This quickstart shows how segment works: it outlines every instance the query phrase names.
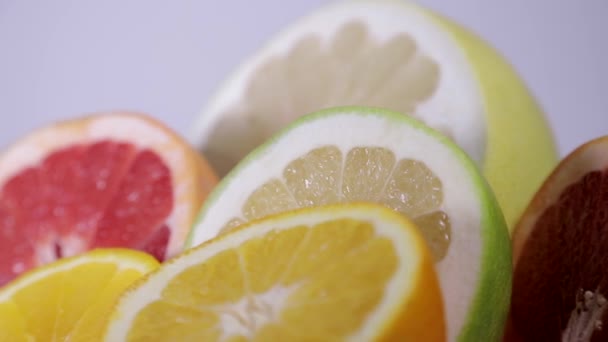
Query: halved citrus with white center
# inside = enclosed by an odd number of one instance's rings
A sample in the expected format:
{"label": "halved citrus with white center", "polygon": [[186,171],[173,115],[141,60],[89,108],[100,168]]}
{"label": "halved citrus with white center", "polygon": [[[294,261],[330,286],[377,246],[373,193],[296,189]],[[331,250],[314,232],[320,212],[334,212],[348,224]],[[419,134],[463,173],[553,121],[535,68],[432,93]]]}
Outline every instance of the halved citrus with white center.
{"label": "halved citrus with white center", "polygon": [[448,337],[452,340],[459,336],[464,340],[492,340],[500,336],[507,310],[510,290],[511,262],[509,235],[499,208],[491,192],[475,166],[465,153],[448,139],[412,118],[391,112],[366,108],[348,107],[332,109],[303,117],[250,154],[227,176],[222,180],[203,207],[199,221],[192,230],[188,245],[196,245],[245,222],[295,208],[337,203],[362,201],[379,203],[410,217],[420,228],[433,253],[446,304]]}
{"label": "halved citrus with white center", "polygon": [[162,260],[179,252],[200,207],[217,178],[204,159],[181,138],[161,123],[143,114],[123,113],[118,112],[92,115],[40,128],[15,143],[0,155],[0,286],[28,269],[50,262],[62,257],[75,255],[96,247],[126,247],[145,251]]}
{"label": "halved citrus with white center", "polygon": [[539,190],[513,232],[514,283],[510,317],[511,325],[505,341],[552,341],[573,342],[608,341],[608,143],[608,135],[590,141],[580,146],[563,159]]}
{"label": "halved citrus with white center", "polygon": [[277,215],[249,224],[188,251],[166,263],[122,297],[110,321],[105,341],[335,341],[348,339],[358,341],[444,341],[445,333],[442,298],[428,247],[411,221],[382,206],[366,204],[351,204],[302,209]]}
{"label": "halved citrus with white center", "polygon": [[513,225],[538,186],[556,163],[557,155],[551,132],[538,106],[520,79],[504,59],[484,42],[457,24],[406,1],[392,0],[358,0],[334,2],[295,22],[271,40],[257,53],[246,61],[218,91],[201,113],[191,135],[192,142],[201,149],[221,176],[225,174],[250,151],[299,116],[322,109],[339,106],[373,106],[412,115],[451,138],[477,162],[495,192],[509,225]]}
{"label": "halved citrus with white center", "polygon": [[0,341],[92,341],[99,340],[109,313],[120,294],[137,279],[158,267],[158,262],[150,255],[142,252],[126,249],[98,249],[76,256],[62,259],[27,272],[0,289]]}

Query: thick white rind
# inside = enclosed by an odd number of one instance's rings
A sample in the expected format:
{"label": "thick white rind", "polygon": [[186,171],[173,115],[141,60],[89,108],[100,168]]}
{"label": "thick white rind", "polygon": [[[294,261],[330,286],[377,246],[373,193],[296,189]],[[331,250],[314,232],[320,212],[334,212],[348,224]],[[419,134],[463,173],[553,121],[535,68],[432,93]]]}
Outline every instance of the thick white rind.
{"label": "thick white rind", "polygon": [[418,127],[409,119],[371,114],[362,114],[353,108],[352,112],[334,112],[328,116],[320,116],[300,123],[287,131],[270,144],[254,152],[254,157],[240,165],[218,187],[219,197],[211,197],[204,208],[200,220],[193,228],[190,245],[196,245],[217,235],[219,231],[231,218],[240,216],[242,205],[255,189],[271,178],[281,178],[285,166],[294,159],[317,147],[329,145],[337,146],[344,154],[354,147],[361,146],[385,147],[393,152],[398,160],[408,158],[422,161],[442,181],[444,198],[441,209],[449,215],[452,232],[451,244],[444,259],[436,265],[445,299],[448,322],[448,338],[454,340],[466,318],[470,304],[479,284],[482,235],[481,220],[481,206],[472,176],[464,165],[463,157],[426,130]]}
{"label": "thick white rind", "polygon": [[[474,72],[462,50],[448,32],[425,14],[415,5],[406,1],[394,0],[356,0],[336,2],[325,6],[310,15],[299,20],[280,33],[255,55],[245,61],[223,85],[199,115],[196,123],[190,135],[190,141],[196,146],[205,146],[220,116],[240,112],[229,110],[237,107],[244,101],[245,91],[254,71],[262,64],[274,56],[284,56],[298,40],[307,35],[314,34],[328,41],[343,24],[356,18],[366,22],[371,35],[381,41],[385,41],[400,33],[407,33],[415,40],[420,52],[436,61],[440,69],[440,81],[434,95],[415,110],[416,116],[430,126],[442,132],[450,132],[454,140],[479,165],[483,164],[486,142],[486,133],[485,111],[481,92]],[[362,105],[356,103],[344,105]]]}
{"label": "thick white rind", "polygon": [[343,218],[360,220],[370,222],[375,228],[377,236],[386,237],[394,242],[395,249],[399,263],[397,270],[386,286],[385,294],[373,313],[368,318],[361,331],[352,336],[350,340],[357,341],[369,341],[374,339],[388,317],[393,317],[392,312],[406,304],[407,299],[413,291],[413,283],[414,275],[418,273],[421,265],[420,252],[417,247],[420,237],[409,230],[403,229],[401,220],[389,219],[385,212],[372,207],[367,207],[360,209],[334,207],[329,210],[310,212],[305,215],[292,216],[288,219],[268,220],[258,222],[247,228],[225,236],[204,247],[191,250],[184,255],[172,260],[150,276],[145,282],[135,289],[125,294],[117,307],[105,337],[105,341],[125,341],[130,328],[136,316],[144,307],[152,302],[161,298],[162,291],[175,276],[192,266],[200,264],[223,250],[236,248],[253,237],[263,235],[274,230],[278,231],[296,226],[305,226],[310,227],[329,220],[338,220]]}

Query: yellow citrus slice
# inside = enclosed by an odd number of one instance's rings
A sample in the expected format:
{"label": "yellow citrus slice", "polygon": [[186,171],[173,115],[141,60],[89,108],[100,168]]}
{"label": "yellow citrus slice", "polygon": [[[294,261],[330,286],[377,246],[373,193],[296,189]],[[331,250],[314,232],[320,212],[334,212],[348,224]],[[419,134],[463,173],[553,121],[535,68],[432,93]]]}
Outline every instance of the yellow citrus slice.
{"label": "yellow citrus slice", "polygon": [[126,249],[98,249],[77,256],[64,258],[24,273],[0,290],[0,341],[91,341],[98,340],[105,321],[118,296],[134,281],[157,267],[159,262],[147,253]]}
{"label": "yellow citrus slice", "polygon": [[409,1],[395,0],[350,0],[331,2],[287,26],[242,63],[218,90],[201,112],[191,133],[191,141],[205,153],[211,164],[223,176],[252,150],[295,119],[308,113],[336,106],[366,106],[383,108],[414,116],[452,139],[476,161],[495,192],[509,226],[513,227],[534,192],[558,160],[551,131],[540,108],[512,67],[488,44],[458,24]]}
{"label": "yellow citrus slice", "polygon": [[295,208],[362,201],[382,204],[412,219],[420,229],[432,251],[446,306],[448,339],[466,341],[490,341],[501,337],[508,309],[512,268],[509,236],[500,210],[490,189],[469,157],[450,140],[411,117],[388,111],[359,107],[341,107],[322,111],[302,117],[276,135],[245,158],[220,182],[202,208],[199,221],[192,229],[187,245],[194,246],[245,222]]}
{"label": "yellow citrus slice", "polygon": [[190,250],[166,263],[139,283],[121,298],[111,319],[105,336],[105,341],[319,341],[358,340],[444,341],[445,334],[442,298],[429,250],[412,221],[384,207],[371,204],[350,204],[301,209],[269,217],[239,228]]}

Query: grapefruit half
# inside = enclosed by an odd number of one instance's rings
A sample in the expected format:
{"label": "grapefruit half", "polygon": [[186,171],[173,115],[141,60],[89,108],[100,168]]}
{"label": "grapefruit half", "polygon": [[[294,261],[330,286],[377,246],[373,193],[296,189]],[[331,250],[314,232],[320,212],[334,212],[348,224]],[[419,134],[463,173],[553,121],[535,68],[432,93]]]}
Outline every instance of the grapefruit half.
{"label": "grapefruit half", "polygon": [[514,230],[513,239],[514,277],[509,329],[506,337],[506,341],[608,341],[608,278],[606,270],[608,257],[608,135],[591,141],[578,148],[563,160],[543,184]]}
{"label": "grapefruit half", "polygon": [[76,255],[96,247],[125,247],[147,252],[162,261],[180,251],[200,206],[217,179],[214,173],[198,153],[181,138],[162,124],[143,114],[117,112],[92,115],[52,125],[36,130],[15,143],[0,155],[0,286],[29,269],[51,262],[59,258]]}

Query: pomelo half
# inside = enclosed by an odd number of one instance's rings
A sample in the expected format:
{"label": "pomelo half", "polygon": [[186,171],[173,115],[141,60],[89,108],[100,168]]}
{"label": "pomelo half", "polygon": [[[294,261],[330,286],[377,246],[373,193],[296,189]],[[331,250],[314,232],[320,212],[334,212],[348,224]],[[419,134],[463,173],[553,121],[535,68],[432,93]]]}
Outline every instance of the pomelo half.
{"label": "pomelo half", "polygon": [[576,149],[563,160],[543,184],[519,222],[513,234],[514,281],[509,330],[506,341],[608,341],[608,335],[608,229],[608,135],[591,141]]}
{"label": "pomelo half", "polygon": [[337,106],[373,106],[412,115],[454,140],[482,169],[497,197],[509,226],[513,226],[533,194],[558,160],[552,134],[539,107],[511,66],[485,42],[456,23],[409,2],[397,0],[355,0],[333,2],[290,25],[244,62],[218,90],[199,115],[191,134],[191,140],[208,158],[212,166],[223,176],[250,151],[299,116],[322,109]]}
{"label": "pomelo half", "polygon": [[143,114],[123,113],[103,113],[63,122],[38,129],[15,143],[0,155],[0,286],[25,271],[66,256],[73,256],[96,247],[126,247],[146,251],[162,261],[180,251],[201,204],[216,181],[216,177],[203,158],[182,139],[162,124]]}
{"label": "pomelo half", "polygon": [[511,271],[510,241],[503,217],[490,189],[469,157],[450,140],[413,118],[389,111],[358,107],[346,107],[326,110],[300,118],[251,153],[220,182],[203,206],[200,219],[191,232],[188,246],[197,245],[246,222],[296,208],[362,201],[382,204],[411,218],[419,227],[433,254],[445,304],[448,340],[475,341],[491,341],[501,337],[509,302]]}

